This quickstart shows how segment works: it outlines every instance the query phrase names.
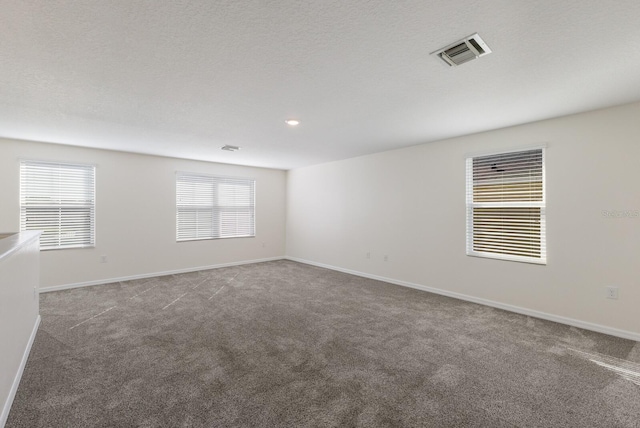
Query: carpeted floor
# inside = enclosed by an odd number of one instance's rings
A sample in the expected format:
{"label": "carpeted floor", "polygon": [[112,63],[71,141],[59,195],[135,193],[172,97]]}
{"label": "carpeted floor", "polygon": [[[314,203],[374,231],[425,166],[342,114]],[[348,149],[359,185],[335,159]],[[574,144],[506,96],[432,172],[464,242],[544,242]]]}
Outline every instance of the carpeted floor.
{"label": "carpeted floor", "polygon": [[277,261],[48,293],[41,296],[42,321],[6,427],[351,427],[640,427],[640,343],[625,340],[402,287],[287,261]]}

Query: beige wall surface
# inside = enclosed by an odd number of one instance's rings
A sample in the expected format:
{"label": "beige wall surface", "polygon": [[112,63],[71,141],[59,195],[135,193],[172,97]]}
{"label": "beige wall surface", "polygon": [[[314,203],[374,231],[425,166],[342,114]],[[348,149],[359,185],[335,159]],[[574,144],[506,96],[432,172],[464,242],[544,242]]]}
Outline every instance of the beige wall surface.
{"label": "beige wall surface", "polygon": [[[640,320],[638,305],[640,301],[640,217],[634,215],[640,208],[640,103],[560,118],[433,143],[289,171],[287,193],[287,255],[294,258],[406,282],[639,334]],[[465,157],[469,154],[531,146],[546,143],[547,265],[537,265],[465,256]],[[619,286],[619,300],[605,299],[605,286]]]}
{"label": "beige wall surface", "polygon": [[[19,158],[27,159],[96,164],[96,248],[41,251],[41,287],[75,284],[246,261],[284,256],[285,250],[285,203],[286,175],[284,171],[185,160],[33,142],[0,139],[0,233],[19,230]],[[176,220],[175,171],[185,171],[235,177],[250,177],[256,179],[256,237],[182,242],[176,243]],[[102,255],[107,256],[107,263],[101,263]]]}

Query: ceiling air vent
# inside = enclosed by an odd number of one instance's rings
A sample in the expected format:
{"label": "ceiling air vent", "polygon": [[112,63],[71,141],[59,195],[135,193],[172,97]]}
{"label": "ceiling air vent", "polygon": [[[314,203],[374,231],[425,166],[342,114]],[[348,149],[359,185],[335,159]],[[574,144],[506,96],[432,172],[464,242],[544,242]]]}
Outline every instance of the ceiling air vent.
{"label": "ceiling air vent", "polygon": [[226,145],[222,147],[221,146],[221,150],[230,151],[232,152],[240,150],[240,147],[236,146],[228,145]]}
{"label": "ceiling air vent", "polygon": [[436,55],[442,59],[448,66],[457,66],[485,55],[491,53],[492,51],[477,33],[474,34],[447,46],[437,51],[432,53],[432,55]]}

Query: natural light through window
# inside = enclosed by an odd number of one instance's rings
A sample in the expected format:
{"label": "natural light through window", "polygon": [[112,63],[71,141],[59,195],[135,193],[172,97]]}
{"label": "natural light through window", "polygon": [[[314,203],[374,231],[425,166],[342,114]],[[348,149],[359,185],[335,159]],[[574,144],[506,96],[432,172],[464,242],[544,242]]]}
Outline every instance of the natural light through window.
{"label": "natural light through window", "polygon": [[24,160],[20,162],[20,230],[38,230],[43,232],[40,238],[40,248],[44,250],[91,247],[95,246],[95,167],[91,165],[62,163]]}
{"label": "natural light through window", "polygon": [[481,156],[468,157],[466,161],[467,169],[466,203],[467,207],[467,255],[543,264],[546,263],[545,197],[544,181],[544,148],[530,150],[507,152]]}
{"label": "natural light through window", "polygon": [[176,176],[176,240],[181,241],[242,237],[250,237],[255,236],[255,180],[247,178],[222,177],[184,172],[178,172]]}

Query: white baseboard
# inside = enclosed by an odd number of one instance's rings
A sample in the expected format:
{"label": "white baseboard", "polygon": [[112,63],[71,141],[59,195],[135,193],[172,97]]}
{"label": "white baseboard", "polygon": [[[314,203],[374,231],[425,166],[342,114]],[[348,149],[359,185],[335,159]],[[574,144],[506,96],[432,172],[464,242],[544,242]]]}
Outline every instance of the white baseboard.
{"label": "white baseboard", "polygon": [[285,259],[283,257],[273,257],[267,258],[250,260],[220,264],[187,268],[168,271],[156,272],[123,277],[109,278],[91,281],[39,288],[39,292],[44,293],[82,287],[107,284],[125,281],[170,275],[222,268],[227,267],[258,263]]}
{"label": "white baseboard", "polygon": [[2,413],[0,415],[0,427],[4,427],[8,419],[9,413],[19,386],[25,367],[41,321],[41,316],[38,315],[32,330],[31,334],[24,352],[17,372],[15,375],[11,389],[2,409]]}
{"label": "white baseboard", "polygon": [[476,297],[423,285],[361,272],[298,258],[286,256],[285,259],[345,273],[407,287],[475,303],[550,321],[559,323],[622,338],[640,342],[640,333],[624,330],[552,314]]}

